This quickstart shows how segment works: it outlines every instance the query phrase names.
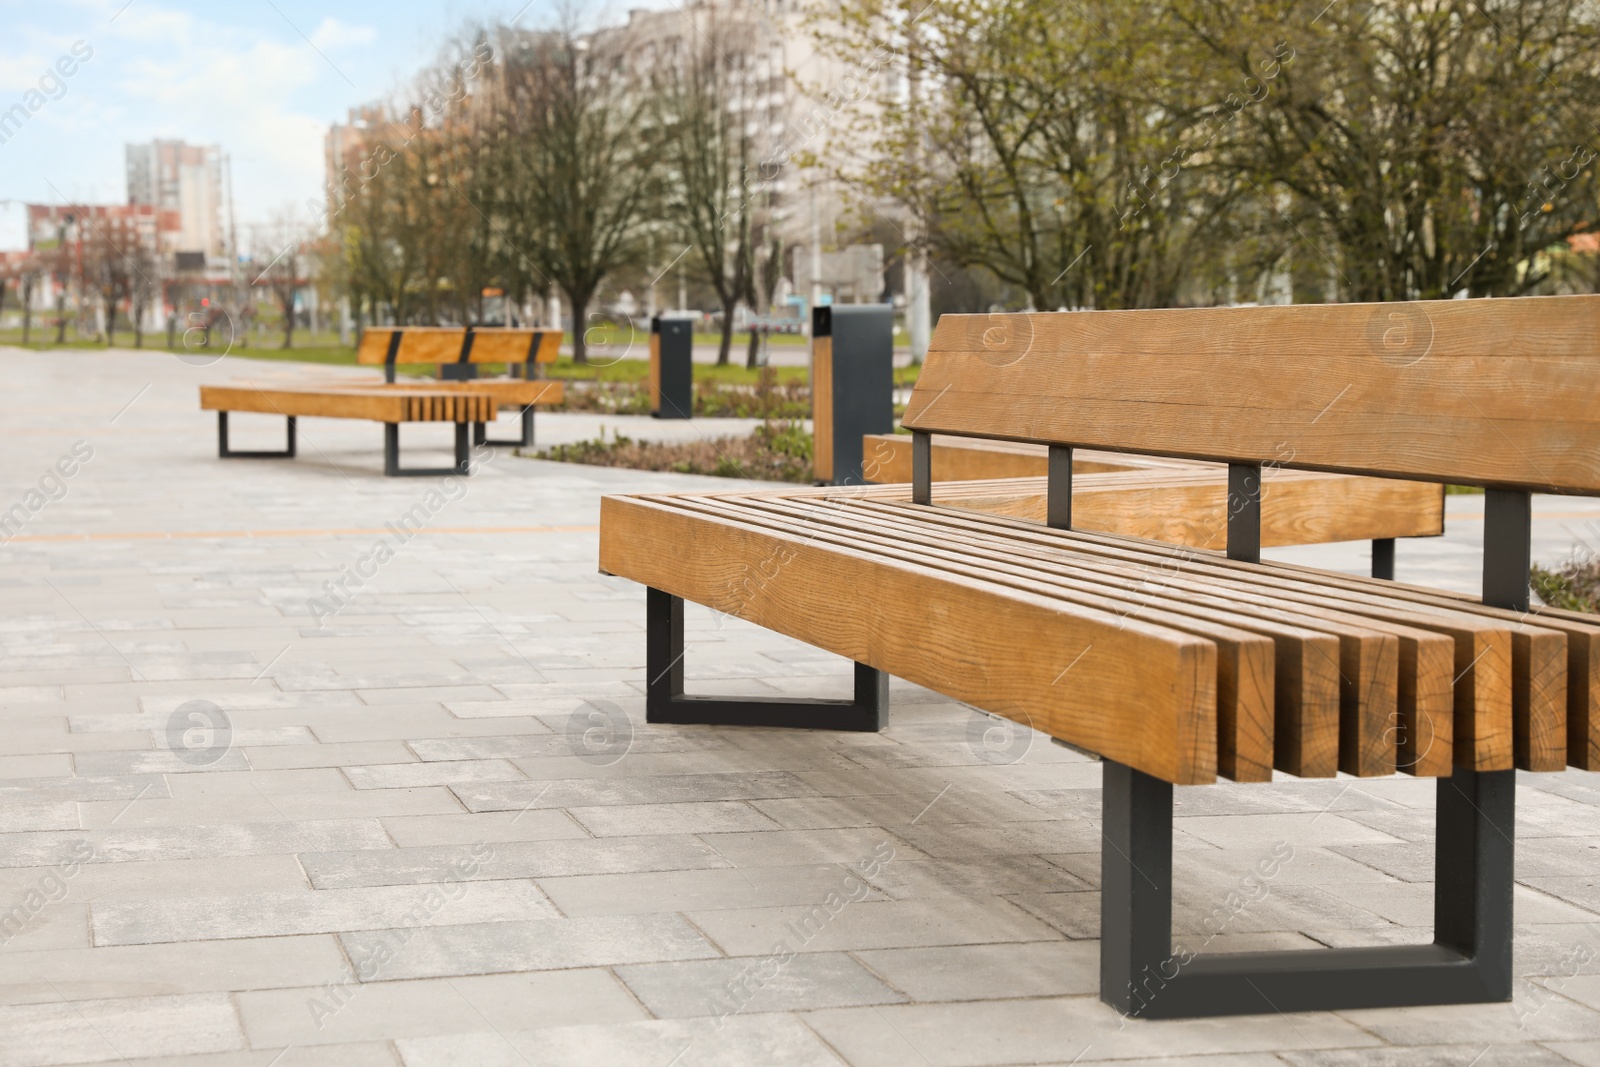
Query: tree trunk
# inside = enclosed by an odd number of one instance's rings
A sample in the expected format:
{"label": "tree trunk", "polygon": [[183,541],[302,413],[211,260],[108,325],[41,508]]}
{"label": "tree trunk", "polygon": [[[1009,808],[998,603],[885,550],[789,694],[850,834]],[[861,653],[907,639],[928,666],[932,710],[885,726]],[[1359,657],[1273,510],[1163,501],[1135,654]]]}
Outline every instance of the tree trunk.
{"label": "tree trunk", "polygon": [[292,299],[284,309],[284,339],[281,347],[286,350],[292,347],[292,339],[294,327],[294,319]]}
{"label": "tree trunk", "polygon": [[31,296],[34,287],[30,279],[25,281],[22,290],[22,304],[23,320],[22,343],[25,347],[29,342],[31,331]]}
{"label": "tree trunk", "polygon": [[116,303],[114,299],[106,301],[106,344],[108,348],[113,346],[116,321]]}
{"label": "tree trunk", "polygon": [[717,366],[729,366],[730,356],[733,327],[733,321],[736,301],[724,301],[723,306],[723,311]]}
{"label": "tree trunk", "polygon": [[592,294],[577,295],[570,292],[566,294],[571,305],[571,314],[573,325],[573,342],[574,362],[578,364],[587,364],[586,350],[587,344],[585,325],[588,305]]}
{"label": "tree trunk", "polygon": [[64,345],[67,322],[65,316],[65,296],[64,292],[57,296],[57,328],[56,345]]}
{"label": "tree trunk", "polygon": [[755,369],[758,364],[760,341],[760,335],[752,322],[747,352],[746,369]]}

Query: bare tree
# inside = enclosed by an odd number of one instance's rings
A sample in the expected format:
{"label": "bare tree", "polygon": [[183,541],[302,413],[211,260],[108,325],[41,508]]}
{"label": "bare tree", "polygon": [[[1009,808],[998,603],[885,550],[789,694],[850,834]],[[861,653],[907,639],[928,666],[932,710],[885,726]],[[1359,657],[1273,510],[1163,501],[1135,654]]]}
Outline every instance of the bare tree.
{"label": "bare tree", "polygon": [[629,44],[623,31],[581,36],[569,16],[558,30],[525,37],[506,34],[499,71],[502,131],[497,135],[504,207],[520,251],[535,262],[537,273],[564,292],[573,312],[575,361],[586,362],[585,324],[590,307],[608,275],[639,258],[639,223],[651,199],[656,170],[646,141],[638,135],[647,99],[631,81],[626,60]]}
{"label": "bare tree", "polygon": [[[777,153],[840,174],[867,199],[869,211],[884,201],[897,203],[914,218],[919,239],[939,261],[983,269],[1024,292],[1034,308],[1163,306],[1177,301],[1185,273],[1226,219],[1233,190],[1193,166],[1174,174],[1159,194],[1128,202],[1182,129],[1180,90],[1189,77],[1146,4],[1091,0],[1070,4],[1009,0],[978,4],[955,0],[844,0],[839,19],[818,22],[814,31],[824,52],[862,57],[832,82],[813,87],[814,108],[799,123],[803,136]],[[921,89],[915,100],[896,91],[886,72],[907,67]]]}
{"label": "bare tree", "polygon": [[135,249],[130,257],[129,298],[129,313],[135,337],[135,348],[143,348],[145,319],[151,308],[158,305],[162,297],[160,271],[155,253],[142,242]]}
{"label": "bare tree", "polygon": [[1588,0],[1430,0],[1404,5],[1280,5],[1261,0],[1178,0],[1163,21],[1209,57],[1203,90],[1220,102],[1235,94],[1214,144],[1216,160],[1275,196],[1266,206],[1290,242],[1309,243],[1346,299],[1389,300],[1526,293],[1542,285],[1551,269],[1542,251],[1593,224],[1598,189],[1592,164],[1600,145],[1592,116],[1600,105],[1600,19]]}
{"label": "bare tree", "polygon": [[728,365],[736,310],[740,300],[754,301],[755,258],[753,224],[758,192],[757,152],[746,107],[757,95],[748,83],[744,60],[752,43],[754,27],[749,21],[717,22],[714,7],[707,26],[684,38],[684,49],[659,61],[652,78],[657,107],[652,117],[664,167],[665,213],[684,244],[695,272],[715,293],[723,311],[717,365]]}
{"label": "bare tree", "polygon": [[266,288],[280,313],[283,338],[281,349],[292,348],[297,294],[305,284],[307,233],[291,210],[280,211],[272,224],[261,231],[265,240],[257,242],[272,257],[260,271],[253,284]]}
{"label": "bare tree", "polygon": [[22,342],[25,347],[30,342],[34,293],[42,273],[42,266],[37,257],[30,255],[21,264],[18,271],[18,284],[22,315]]}

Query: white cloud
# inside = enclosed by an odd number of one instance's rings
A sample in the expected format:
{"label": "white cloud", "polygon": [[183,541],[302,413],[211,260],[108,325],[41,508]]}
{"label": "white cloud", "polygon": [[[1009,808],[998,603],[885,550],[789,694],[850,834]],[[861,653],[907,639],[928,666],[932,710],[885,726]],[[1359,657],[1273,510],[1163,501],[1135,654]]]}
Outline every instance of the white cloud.
{"label": "white cloud", "polygon": [[372,26],[346,24],[332,17],[326,17],[310,36],[311,42],[319,49],[330,50],[371,45],[376,38],[376,31]]}

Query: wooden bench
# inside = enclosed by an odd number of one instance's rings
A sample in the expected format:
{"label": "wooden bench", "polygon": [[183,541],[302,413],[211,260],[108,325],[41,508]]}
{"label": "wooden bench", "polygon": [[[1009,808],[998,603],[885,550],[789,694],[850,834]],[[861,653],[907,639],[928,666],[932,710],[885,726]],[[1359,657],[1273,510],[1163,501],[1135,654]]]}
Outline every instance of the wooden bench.
{"label": "wooden bench", "polygon": [[[405,327],[368,327],[363,331],[357,351],[358,364],[384,367],[386,381],[394,384],[398,365],[436,364],[440,384],[470,382],[470,390],[487,392],[496,397],[499,408],[518,411],[521,419],[520,439],[487,441],[485,423],[474,426],[475,442],[527,448],[535,444],[534,406],[560,404],[565,397],[562,382],[545,382],[537,390],[528,384],[543,377],[543,366],[557,361],[563,336],[560,330],[482,327]],[[483,379],[476,376],[482,364],[506,364],[509,379]]]}
{"label": "wooden bench", "polygon": [[[366,387],[202,386],[200,392],[201,409],[218,412],[218,454],[220,458],[294,458],[297,450],[297,418],[302,417],[352,418],[383,422],[385,429],[385,475],[392,476],[470,475],[469,427],[494,419],[499,400],[487,392],[375,385]],[[399,463],[399,424],[417,422],[447,422],[455,424],[454,465],[448,468],[402,468]],[[230,449],[228,416],[234,411],[283,415],[287,421],[286,448],[282,451],[242,451]]]}
{"label": "wooden bench", "polygon": [[[602,502],[600,569],[647,585],[646,700],[648,721],[874,730],[887,723],[887,675],[899,676],[1102,757],[1101,998],[1127,1015],[1170,1017],[1510,1000],[1515,770],[1600,769],[1600,624],[1529,604],[1532,492],[1600,495],[1600,296],[1509,300],[943,317],[903,422],[914,431],[914,480],[899,500],[854,487],[771,494],[612,496]],[[1274,770],[1305,777],[1406,773],[1437,778],[1434,942],[1426,945],[1201,955],[1174,950],[1171,934],[1173,786],[1270,780]],[[1263,469],[1269,467],[1486,487],[1483,596],[1476,598],[1260,561]],[[1227,463],[1226,553],[1075,529],[1075,448]],[[856,661],[854,701],[783,701],[685,696],[683,599],[693,600]],[[932,474],[932,433],[1040,444],[1049,448],[1044,523],[941,506]]]}
{"label": "wooden bench", "polygon": [[[1371,540],[1373,576],[1393,578],[1396,539],[1443,534],[1444,488],[1438,484],[1269,468],[1263,476],[1262,547]],[[1221,548],[1225,545],[1227,502],[1226,465],[1077,449],[1073,458],[1075,523],[1083,529],[1151,539],[1199,548]],[[932,468],[939,476],[941,501],[947,505],[1045,521],[1048,446],[940,436],[931,437]],[[866,481],[880,485],[911,482],[913,437],[905,434],[882,434],[863,437]]]}

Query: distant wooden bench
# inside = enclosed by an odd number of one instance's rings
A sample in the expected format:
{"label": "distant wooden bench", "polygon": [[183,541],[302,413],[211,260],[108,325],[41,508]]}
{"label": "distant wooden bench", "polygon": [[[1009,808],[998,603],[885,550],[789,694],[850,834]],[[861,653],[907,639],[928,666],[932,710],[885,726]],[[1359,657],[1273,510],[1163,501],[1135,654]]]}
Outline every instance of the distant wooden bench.
{"label": "distant wooden bench", "polygon": [[[1263,479],[1262,546],[1271,547],[1371,540],[1373,576],[1393,578],[1396,539],[1443,534],[1444,486],[1429,483],[1268,468]],[[1227,465],[1079,449],[1073,454],[1075,524],[1084,529],[1150,539],[1198,548],[1222,548],[1226,543]],[[932,468],[939,476],[941,501],[948,505],[1045,521],[1048,446],[937,435],[931,438]],[[914,438],[905,434],[876,434],[863,437],[864,472],[871,483],[910,483]]]}
{"label": "distant wooden bench", "polygon": [[[874,730],[886,724],[889,673],[1102,756],[1101,998],[1127,1015],[1170,1017],[1510,1000],[1515,770],[1600,769],[1600,624],[1529,604],[1532,492],[1600,494],[1600,296],[1387,304],[1070,313],[942,318],[903,421],[913,432],[913,481],[898,500],[861,487],[773,493],[608,496],[602,503],[600,569],[647,585],[646,715],[649,721]],[[1171,934],[1173,785],[1269,781],[1274,770],[1304,777],[1405,773],[1438,778],[1433,944],[1207,955],[1175,951]],[[1486,487],[1482,598],[1260,561],[1264,467]],[[1226,554],[1077,529],[1074,454],[1086,448],[1227,464]],[[685,696],[683,600],[689,599],[856,661],[853,701],[786,701]],[[1047,445],[1045,523],[943,506],[932,476],[932,433]]]}
{"label": "distant wooden bench", "polygon": [[[385,474],[389,476],[429,476],[470,473],[469,427],[493,420],[500,401],[488,392],[453,389],[374,385],[369,387],[207,386],[200,387],[200,408],[218,412],[218,454],[220,458],[294,458],[297,450],[297,419],[306,416],[371,420],[385,424]],[[447,468],[401,468],[399,462],[399,427],[401,423],[444,422],[455,423],[454,466]],[[250,412],[281,415],[287,418],[287,439],[284,451],[241,451],[229,447],[229,413]]]}
{"label": "distant wooden bench", "polygon": [[[441,382],[470,382],[473,391],[486,391],[497,398],[499,408],[518,411],[521,419],[520,439],[487,442],[496,445],[531,447],[535,442],[535,405],[554,406],[564,401],[564,390],[561,382],[548,382],[536,392],[513,380],[479,378],[477,374],[483,364],[505,364],[512,379],[519,376],[526,381],[542,378],[544,365],[556,362],[563,336],[561,330],[485,327],[372,327],[363,330],[356,357],[359,364],[384,367],[386,382],[395,383],[397,365],[436,364]],[[486,426],[479,423],[475,428],[476,443],[486,443]]]}

